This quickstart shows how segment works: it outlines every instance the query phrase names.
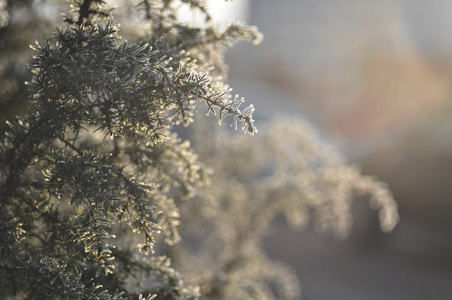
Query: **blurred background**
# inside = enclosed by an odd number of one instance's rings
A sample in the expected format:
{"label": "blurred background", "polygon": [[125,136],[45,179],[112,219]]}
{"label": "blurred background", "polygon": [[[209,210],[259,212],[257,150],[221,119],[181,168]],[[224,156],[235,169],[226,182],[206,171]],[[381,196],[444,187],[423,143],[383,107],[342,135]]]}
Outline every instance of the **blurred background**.
{"label": "blurred background", "polygon": [[217,16],[225,20],[244,19],[248,24],[257,26],[264,35],[264,42],[257,47],[242,43],[227,53],[227,62],[230,67],[229,83],[234,90],[256,106],[256,121],[266,120],[278,113],[298,114],[309,120],[319,131],[324,140],[336,146],[347,158],[349,162],[361,164],[364,174],[372,174],[387,182],[399,204],[400,222],[393,232],[387,234],[380,232],[376,213],[369,209],[367,202],[357,203],[354,212],[355,223],[352,235],[345,241],[335,241],[332,237],[319,235],[309,228],[302,232],[291,232],[281,220],[266,240],[266,247],[271,258],[287,263],[294,268],[301,281],[303,300],[320,299],[386,299],[452,299],[452,10],[452,0],[420,0],[284,0],[235,0],[231,2],[212,0],[211,5]]}

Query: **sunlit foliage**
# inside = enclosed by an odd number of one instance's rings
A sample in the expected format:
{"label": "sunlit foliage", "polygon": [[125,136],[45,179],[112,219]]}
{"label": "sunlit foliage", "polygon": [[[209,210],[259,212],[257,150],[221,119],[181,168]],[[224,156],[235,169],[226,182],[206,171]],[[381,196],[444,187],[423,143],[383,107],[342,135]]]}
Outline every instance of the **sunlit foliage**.
{"label": "sunlit foliage", "polygon": [[[265,256],[260,243],[262,235],[275,216],[284,215],[296,228],[307,224],[309,219],[319,230],[330,231],[342,239],[349,233],[351,226],[350,208],[353,192],[370,195],[372,205],[379,210],[382,229],[388,232],[397,222],[396,205],[383,183],[361,175],[357,168],[344,164],[337,154],[318,141],[309,126],[297,121],[277,122],[252,139],[249,135],[211,135],[206,124],[195,144],[197,155],[189,142],[178,137],[174,130],[176,124],[190,125],[198,111],[216,115],[218,120],[253,135],[257,132],[253,118],[254,106],[242,106],[244,99],[231,94],[231,90],[223,81],[226,71],[223,55],[226,49],[241,39],[259,43],[262,35],[254,28],[236,22],[220,28],[213,26],[203,0],[143,0],[136,4],[136,14],[142,16],[144,30],[128,39],[120,35],[119,25],[111,17],[114,11],[101,0],[76,0],[63,16],[64,25],[46,40],[36,42],[28,85],[30,107],[28,114],[11,122],[0,147],[0,290],[6,299],[295,299],[298,295],[296,280],[286,267],[271,261]],[[179,21],[177,10],[182,4],[203,14],[203,27],[193,27]]]}
{"label": "sunlit foliage", "polygon": [[[251,134],[257,133],[252,115],[253,107],[241,109],[242,99],[231,96],[229,87],[216,77],[216,66],[208,57],[214,52],[218,55],[235,40],[261,37],[254,29],[234,24],[222,31],[209,27],[198,29],[177,23],[175,1],[146,1],[141,3],[144,16],[151,24],[151,31],[135,43],[130,43],[119,35],[119,28],[110,17],[111,10],[100,1],[74,1],[73,10],[63,17],[68,24],[46,40],[34,44],[35,56],[31,64],[32,78],[28,85],[31,105],[29,114],[12,122],[0,149],[1,171],[0,175],[1,191],[0,197],[1,289],[5,296],[63,299],[107,299],[136,298],[140,295],[157,295],[157,299],[192,299],[198,296],[197,287],[184,287],[179,274],[171,268],[170,260],[164,256],[152,256],[145,259],[143,255],[154,252],[156,238],[161,236],[168,245],[178,242],[179,211],[175,202],[190,196],[192,189],[205,183],[205,176],[188,144],[171,132],[172,125],[180,123],[190,124],[198,102],[204,102],[206,111],[219,115],[220,119],[232,115],[231,123]],[[200,10],[210,19],[201,1],[182,1]],[[135,236],[134,242],[126,243],[120,237]],[[153,282],[143,287],[142,276]]]}
{"label": "sunlit foliage", "polygon": [[319,232],[330,233],[341,240],[350,234],[352,224],[351,207],[355,198],[369,199],[372,208],[378,210],[382,231],[391,231],[398,221],[397,206],[385,184],[371,177],[361,175],[359,167],[347,165],[339,153],[321,141],[311,126],[299,118],[287,117],[275,121],[261,129],[259,135],[252,139],[242,136],[224,133],[214,134],[202,130],[198,138],[197,151],[214,170],[209,187],[201,189],[193,200],[181,204],[181,222],[187,226],[181,227],[183,241],[172,250],[175,262],[181,268],[189,281],[200,285],[202,299],[300,299],[299,284],[288,266],[271,261],[263,251],[262,240],[275,217],[284,216],[293,229],[299,229],[311,223]]}

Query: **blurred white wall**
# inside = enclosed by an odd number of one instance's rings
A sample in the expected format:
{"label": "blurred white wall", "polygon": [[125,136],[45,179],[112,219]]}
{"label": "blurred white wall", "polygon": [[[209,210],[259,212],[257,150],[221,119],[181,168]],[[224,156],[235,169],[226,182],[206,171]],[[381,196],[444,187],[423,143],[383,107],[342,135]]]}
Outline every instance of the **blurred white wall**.
{"label": "blurred white wall", "polygon": [[[434,299],[452,299],[452,290],[448,284],[452,279],[452,218],[452,90],[452,0],[283,0],[249,0],[249,24],[258,26],[265,36],[262,44],[256,47],[241,44],[229,52],[227,62],[230,66],[230,85],[256,107],[256,117],[267,118],[279,112],[299,113],[305,116],[319,128],[324,138],[340,147],[350,160],[362,164],[365,173],[377,175],[388,184],[400,206],[401,222],[391,234],[385,236],[379,232],[374,214],[366,209],[359,209],[357,230],[351,239],[340,245],[316,237],[309,232],[296,241],[294,236],[279,228],[274,238],[268,241],[269,252],[298,269],[308,299]],[[279,243],[285,244],[282,251]]]}

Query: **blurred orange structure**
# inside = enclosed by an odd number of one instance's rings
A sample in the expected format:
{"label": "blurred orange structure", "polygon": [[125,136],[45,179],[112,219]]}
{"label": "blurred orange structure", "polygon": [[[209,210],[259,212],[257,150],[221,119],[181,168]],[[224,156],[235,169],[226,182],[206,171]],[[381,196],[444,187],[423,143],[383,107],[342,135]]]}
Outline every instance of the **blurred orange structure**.
{"label": "blurred orange structure", "polygon": [[[346,0],[342,1],[326,0],[317,1],[299,0],[276,1],[268,0],[249,0],[249,23],[258,26],[265,36],[263,44],[256,48],[240,45],[229,54],[232,87],[256,104],[257,112],[278,109],[282,112],[301,113],[314,123],[325,137],[341,148],[352,162],[359,162],[367,174],[375,174],[388,183],[400,205],[401,222],[393,233],[386,235],[379,233],[371,214],[357,213],[357,233],[341,245],[335,244],[336,250],[331,250],[332,242],[317,238],[308,232],[293,247],[307,248],[301,253],[278,252],[275,243],[283,242],[284,236],[295,237],[289,233],[280,234],[268,243],[270,253],[296,266],[304,288],[306,299],[329,299],[335,293],[321,292],[314,287],[331,285],[341,292],[333,299],[452,299],[452,258],[452,109],[451,93],[452,71],[452,2],[445,0],[430,2],[419,0]],[[364,276],[348,275],[366,287],[360,293],[349,291],[356,286],[342,279],[337,281],[332,277],[342,274],[324,262],[342,257]],[[365,275],[371,265],[378,265],[378,274]],[[373,288],[372,281],[381,285],[379,290]],[[343,265],[343,272],[353,272],[350,268]],[[398,286],[397,277],[406,277]],[[318,277],[313,279],[308,272],[314,272]]]}

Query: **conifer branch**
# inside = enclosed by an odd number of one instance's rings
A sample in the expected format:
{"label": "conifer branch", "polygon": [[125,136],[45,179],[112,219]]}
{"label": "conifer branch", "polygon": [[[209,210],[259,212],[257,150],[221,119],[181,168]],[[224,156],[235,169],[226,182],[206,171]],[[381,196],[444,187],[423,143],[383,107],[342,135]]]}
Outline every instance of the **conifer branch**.
{"label": "conifer branch", "polygon": [[80,6],[79,11],[79,17],[76,23],[79,26],[81,26],[83,22],[84,19],[88,19],[90,14],[94,11],[90,11],[90,7],[93,1],[94,0],[83,0],[83,2]]}
{"label": "conifer branch", "polygon": [[[382,227],[386,232],[397,224],[397,207],[384,184],[361,174],[356,168],[336,162],[305,127],[291,123],[285,126],[275,126],[250,143],[246,135],[223,136],[203,135],[202,140],[192,144],[175,135],[175,125],[192,123],[201,102],[211,114],[217,115],[220,123],[229,117],[232,126],[251,134],[257,133],[253,118],[254,106],[244,104],[244,99],[230,94],[232,90],[223,81],[226,68],[223,55],[226,48],[242,40],[258,43],[262,37],[254,28],[236,22],[221,29],[209,22],[210,17],[204,0],[142,0],[141,5],[149,30],[144,34],[122,37],[103,0],[72,0],[73,8],[66,20],[68,24],[45,41],[34,46],[35,56],[30,65],[32,79],[28,84],[31,108],[28,115],[13,121],[0,146],[0,289],[6,298],[123,300],[128,299],[167,299],[196,300],[209,298],[260,299],[297,299],[297,286],[289,270],[270,261],[261,248],[262,234],[276,215],[282,214],[295,226],[302,226],[311,218],[317,227],[343,237],[349,233],[351,221],[348,211],[352,192],[370,194],[372,206],[378,209]],[[202,27],[190,26],[178,20],[177,8],[181,5],[200,11],[207,21]]]}

